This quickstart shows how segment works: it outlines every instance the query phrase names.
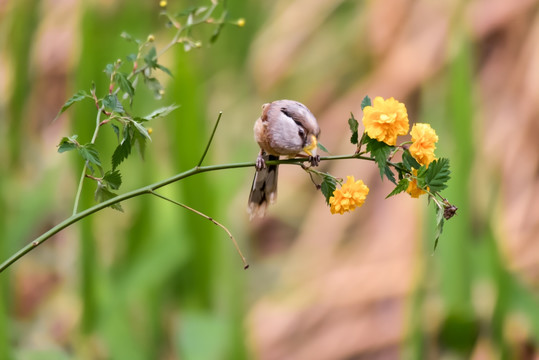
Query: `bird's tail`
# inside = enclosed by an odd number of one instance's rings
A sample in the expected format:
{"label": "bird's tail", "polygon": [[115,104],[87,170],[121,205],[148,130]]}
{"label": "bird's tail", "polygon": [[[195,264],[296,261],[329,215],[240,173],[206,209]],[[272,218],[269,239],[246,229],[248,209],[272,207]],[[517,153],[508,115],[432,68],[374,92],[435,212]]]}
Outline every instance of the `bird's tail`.
{"label": "bird's tail", "polygon": [[[268,165],[260,170],[256,171],[252,185],[248,203],[248,211],[251,219],[255,217],[263,217],[269,202],[270,205],[276,201],[277,193],[278,165]],[[280,156],[264,155],[264,161],[278,160]]]}

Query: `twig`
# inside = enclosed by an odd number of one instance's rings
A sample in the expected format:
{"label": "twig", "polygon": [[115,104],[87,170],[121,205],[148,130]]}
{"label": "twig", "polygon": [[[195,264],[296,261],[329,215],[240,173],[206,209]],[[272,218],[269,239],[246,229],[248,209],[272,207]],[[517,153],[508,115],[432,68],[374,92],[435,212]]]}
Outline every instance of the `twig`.
{"label": "twig", "polygon": [[202,156],[198,164],[197,163],[197,167],[200,167],[208,151],[219,123],[222,116],[222,111],[220,111],[217,119],[210,137]]}
{"label": "twig", "polygon": [[208,216],[201,212],[186,205],[173,200],[157,193],[153,191],[150,191],[151,194],[155,196],[170,202],[186,209],[193,212],[198,215],[210,221],[216,225],[220,227],[226,232],[233,243],[236,249],[244,264],[244,269],[247,269],[249,266],[236,241],[230,231],[223,225],[211,217]]}

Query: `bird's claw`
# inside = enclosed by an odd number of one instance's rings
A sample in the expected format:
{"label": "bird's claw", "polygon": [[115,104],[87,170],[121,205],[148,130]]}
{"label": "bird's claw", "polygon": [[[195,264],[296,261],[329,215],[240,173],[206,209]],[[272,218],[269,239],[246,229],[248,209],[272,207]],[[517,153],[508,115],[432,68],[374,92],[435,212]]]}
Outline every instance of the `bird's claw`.
{"label": "bird's claw", "polygon": [[261,153],[257,157],[255,165],[256,170],[259,171],[265,168],[266,166],[265,161]]}
{"label": "bird's claw", "polygon": [[312,167],[315,167],[319,165],[320,161],[320,155],[315,155],[317,156],[309,156],[309,161]]}

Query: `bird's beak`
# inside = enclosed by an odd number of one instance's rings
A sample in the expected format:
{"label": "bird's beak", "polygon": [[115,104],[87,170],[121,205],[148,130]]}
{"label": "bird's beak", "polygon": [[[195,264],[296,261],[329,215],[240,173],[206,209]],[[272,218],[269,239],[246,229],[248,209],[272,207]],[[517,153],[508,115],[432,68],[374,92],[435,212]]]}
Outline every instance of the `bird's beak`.
{"label": "bird's beak", "polygon": [[317,143],[317,139],[315,135],[311,135],[311,140],[310,144],[309,144],[303,148],[303,151],[310,156],[314,156],[313,153],[316,154]]}

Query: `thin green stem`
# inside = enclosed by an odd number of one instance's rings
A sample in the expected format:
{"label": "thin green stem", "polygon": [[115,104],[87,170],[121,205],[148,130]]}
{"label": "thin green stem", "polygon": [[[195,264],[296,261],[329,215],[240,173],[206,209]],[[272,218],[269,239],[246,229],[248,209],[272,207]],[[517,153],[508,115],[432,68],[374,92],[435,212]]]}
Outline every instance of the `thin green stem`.
{"label": "thin green stem", "polygon": [[[83,185],[87,167],[89,162],[87,160],[84,164],[80,178],[75,198],[74,203],[72,214],[73,215],[77,214]],[[101,123],[100,119],[102,111],[104,108],[103,106],[98,109],[96,119],[96,126],[90,143],[94,144],[97,138],[99,130]]]}
{"label": "thin green stem", "polygon": [[184,208],[210,221],[216,225],[222,228],[228,235],[242,260],[244,265],[244,269],[247,269],[249,266],[245,257],[242,253],[235,239],[229,230],[225,226],[218,222],[214,219],[201,212],[186,205],[166,197],[155,192],[151,190],[151,194],[155,196],[170,202],[174,204]]}
{"label": "thin green stem", "polygon": [[[0,273],[2,272],[26,254],[62,230],[88,216],[105,208],[131,198],[146,194],[151,194],[158,189],[183,179],[200,173],[230,169],[251,167],[255,167],[255,162],[244,162],[238,163],[203,166],[198,166],[186,171],[150,185],[145,186],[115,197],[80,212],[74,212],[72,215],[29,243],[16,253],[0,264]],[[321,157],[320,161],[327,161],[351,159],[359,159],[373,161],[375,159],[368,157],[354,154],[346,155]],[[293,164],[298,165],[310,160],[307,158],[292,158],[294,159],[272,160],[265,163],[269,165],[286,164]],[[388,164],[398,168],[397,165],[388,161]],[[76,206],[80,195],[78,192]],[[82,186],[79,186],[79,193]],[[82,179],[85,178],[83,173]]]}
{"label": "thin green stem", "polygon": [[[160,188],[188,177],[205,172],[238,168],[255,167],[255,162],[237,163],[196,167],[163,180],[147,186],[139,188],[95,205],[83,211],[74,213],[74,214],[35,239],[5,261],[0,266],[0,273],[7,269],[11,265],[23,256],[62,230],[88,216],[105,208],[131,198],[145,194],[151,193]],[[298,164],[309,160],[306,158],[295,158],[297,159],[274,160],[266,162],[268,164]],[[321,161],[358,158],[358,155],[345,155],[341,156],[335,156],[321,157]],[[364,158],[367,160],[373,160],[369,158]]]}
{"label": "thin green stem", "polygon": [[210,137],[202,156],[197,166],[197,167],[201,166],[204,159],[208,151],[212,141],[217,128],[219,123],[222,116],[222,111],[220,111],[217,119]]}

